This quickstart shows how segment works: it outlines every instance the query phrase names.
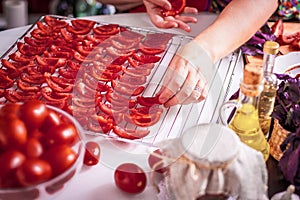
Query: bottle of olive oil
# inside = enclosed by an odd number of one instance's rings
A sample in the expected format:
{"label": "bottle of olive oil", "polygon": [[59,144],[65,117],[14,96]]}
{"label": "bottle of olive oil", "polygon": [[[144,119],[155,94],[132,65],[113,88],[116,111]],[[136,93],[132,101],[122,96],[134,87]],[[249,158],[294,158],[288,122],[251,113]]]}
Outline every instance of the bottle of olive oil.
{"label": "bottle of olive oil", "polygon": [[269,151],[270,147],[261,129],[259,122],[258,113],[258,109],[259,97],[261,92],[263,88],[263,78],[262,67],[263,66],[251,63],[246,65],[245,65],[243,78],[240,84],[240,92],[237,109],[234,115],[232,120],[229,124],[229,128],[231,128],[240,138],[242,142],[262,153],[265,161],[269,158]]}
{"label": "bottle of olive oil", "polygon": [[275,61],[275,58],[278,52],[279,46],[278,42],[272,41],[266,41],[263,48],[263,60],[264,82],[264,86],[263,90],[260,95],[258,112],[259,116],[259,120],[261,128],[265,136],[268,137],[269,132],[272,118],[271,115],[273,111],[275,100],[277,88],[277,78],[273,72],[274,65]]}

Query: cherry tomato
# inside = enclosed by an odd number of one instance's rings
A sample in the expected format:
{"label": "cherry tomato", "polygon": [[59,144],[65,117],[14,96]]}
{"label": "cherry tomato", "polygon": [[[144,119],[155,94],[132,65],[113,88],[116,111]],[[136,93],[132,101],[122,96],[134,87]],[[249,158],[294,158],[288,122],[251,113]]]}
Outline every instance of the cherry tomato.
{"label": "cherry tomato", "polygon": [[148,163],[151,168],[152,169],[156,171],[156,172],[163,173],[167,171],[167,167],[166,169],[163,165],[162,159],[159,157],[155,155],[162,155],[161,151],[158,149],[157,149],[152,153],[154,154],[150,154],[148,158]]}
{"label": "cherry tomato", "polygon": [[42,124],[40,128],[40,129],[42,132],[46,132],[50,127],[55,127],[62,123],[60,118],[58,114],[54,111],[53,110],[49,110],[48,114]]}
{"label": "cherry tomato", "polygon": [[147,182],[147,178],[145,173],[142,168],[141,168],[137,165],[133,163],[125,163],[120,165],[116,168],[116,169],[114,173],[114,178],[116,186],[123,191],[133,194],[140,193],[145,189]]}
{"label": "cherry tomato", "polygon": [[78,134],[73,124],[67,123],[62,123],[58,125],[50,127],[49,128],[44,134],[43,139],[44,145],[48,146],[46,147],[51,147],[62,144],[71,145],[75,144],[78,139]]}
{"label": "cherry tomato", "polygon": [[88,141],[85,145],[85,150],[84,161],[83,161],[85,165],[92,166],[98,164],[100,157],[100,147],[98,143],[93,141]]}
{"label": "cherry tomato", "polygon": [[8,118],[2,117],[0,119],[0,148],[6,149],[19,148],[23,146],[26,143],[27,139],[27,135],[28,135],[26,127],[23,121],[21,120],[15,115]]}
{"label": "cherry tomato", "polygon": [[166,17],[169,16],[174,16],[179,14],[183,12],[184,8],[186,5],[186,0],[169,0],[169,1],[171,4],[172,5],[172,9],[170,10],[163,9],[162,11],[162,15]]}
{"label": "cherry tomato", "polygon": [[[37,138],[33,137],[32,137],[30,138],[29,138],[25,146],[25,153],[27,157],[33,158],[37,158],[41,156],[43,152],[43,147],[41,143]],[[36,131],[35,135],[39,134]]]}
{"label": "cherry tomato", "polygon": [[19,116],[24,122],[26,126],[29,130],[33,130],[41,127],[41,126],[45,119],[48,115],[48,110],[45,104],[42,102],[38,100],[31,100],[26,102],[25,102],[20,106],[19,111]]}
{"label": "cherry tomato", "polygon": [[49,163],[43,160],[35,158],[27,158],[27,159],[16,171],[16,176],[18,180],[22,186],[26,186],[38,184],[43,182],[46,181],[51,178],[52,172],[52,171],[51,167]]}
{"label": "cherry tomato", "polygon": [[14,150],[10,150],[5,152],[0,155],[0,164],[1,162],[0,169],[0,186],[3,187],[11,187],[16,185],[17,184],[15,178],[15,170],[19,167],[25,162],[26,158],[24,154],[23,155],[20,151]]}
{"label": "cherry tomato", "polygon": [[72,148],[67,145],[58,145],[53,148],[51,148],[47,151],[45,153],[43,157],[45,160],[49,162],[52,168],[53,176],[54,177],[62,173],[72,166],[75,162],[77,158],[78,157],[76,153]]}

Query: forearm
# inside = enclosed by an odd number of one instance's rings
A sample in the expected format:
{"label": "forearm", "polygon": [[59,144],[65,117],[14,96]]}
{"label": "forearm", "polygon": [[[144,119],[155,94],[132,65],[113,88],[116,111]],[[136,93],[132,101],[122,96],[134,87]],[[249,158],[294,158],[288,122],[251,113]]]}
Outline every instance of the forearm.
{"label": "forearm", "polygon": [[218,17],[212,25],[198,35],[195,39],[196,42],[204,48],[211,57],[214,62],[227,55],[236,49],[243,44],[264,24],[277,8],[277,0],[233,0],[223,11]]}
{"label": "forearm", "polygon": [[139,6],[143,4],[143,0],[98,0],[98,2],[100,2],[104,4],[111,4],[115,6],[116,7],[118,11],[122,12],[133,8]]}

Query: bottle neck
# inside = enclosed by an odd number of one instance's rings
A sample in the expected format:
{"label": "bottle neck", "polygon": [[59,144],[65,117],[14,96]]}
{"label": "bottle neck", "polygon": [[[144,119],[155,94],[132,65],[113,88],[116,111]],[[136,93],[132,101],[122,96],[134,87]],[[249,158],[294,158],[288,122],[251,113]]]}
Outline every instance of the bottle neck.
{"label": "bottle neck", "polygon": [[240,87],[240,103],[243,104],[251,104],[254,108],[258,108],[259,98],[260,94],[263,89],[263,82],[260,83],[256,85],[244,84],[246,83],[241,82]]}
{"label": "bottle neck", "polygon": [[276,55],[274,54],[264,54],[263,59],[263,65],[264,75],[268,75],[273,73],[274,66],[275,60]]}

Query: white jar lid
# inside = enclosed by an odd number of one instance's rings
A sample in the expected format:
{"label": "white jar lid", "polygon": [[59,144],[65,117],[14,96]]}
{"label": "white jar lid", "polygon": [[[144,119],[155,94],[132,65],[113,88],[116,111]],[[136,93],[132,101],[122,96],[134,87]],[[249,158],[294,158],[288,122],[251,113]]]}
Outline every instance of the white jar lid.
{"label": "white jar lid", "polygon": [[216,164],[225,163],[230,161],[235,158],[239,150],[240,139],[235,133],[235,132],[227,127],[220,124],[213,124],[200,124],[192,127],[186,130],[181,137],[181,145],[185,151],[185,156],[194,161],[202,163]]}

